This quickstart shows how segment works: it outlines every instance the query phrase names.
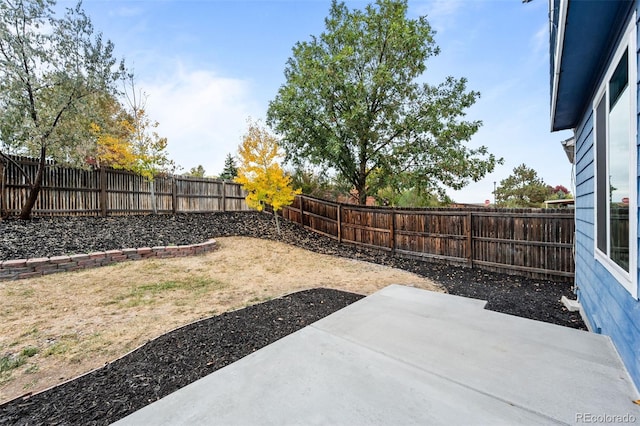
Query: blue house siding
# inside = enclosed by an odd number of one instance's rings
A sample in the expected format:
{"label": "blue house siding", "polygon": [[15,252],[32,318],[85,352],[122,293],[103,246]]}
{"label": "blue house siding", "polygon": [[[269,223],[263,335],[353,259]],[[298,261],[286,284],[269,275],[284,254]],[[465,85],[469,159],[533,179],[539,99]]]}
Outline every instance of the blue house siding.
{"label": "blue house siding", "polygon": [[614,281],[608,271],[598,263],[594,263],[593,282],[609,284],[596,286],[586,287],[580,290],[579,295],[581,302],[591,321],[598,321],[601,328],[600,333],[610,336],[637,387],[640,388],[640,327],[640,304],[630,296],[628,292]]}
{"label": "blue house siding", "polygon": [[[580,256],[593,258],[594,236],[594,166],[593,125],[592,121],[593,115],[590,109],[589,112],[582,125],[576,132],[576,171],[576,203],[575,207],[576,227],[576,257]],[[576,275],[583,274],[587,271],[576,269]]]}
{"label": "blue house siding", "polygon": [[[633,297],[595,257],[595,208],[594,186],[595,182],[593,120],[592,103],[596,87],[591,88],[592,98],[580,108],[584,111],[581,121],[575,130],[576,148],[575,162],[576,194],[576,273],[575,280],[578,296],[590,327],[594,331],[610,336],[637,387],[640,388],[640,302]],[[640,92],[636,81],[636,95],[640,106]],[[606,60],[617,46],[613,45],[610,53],[601,60]],[[636,62],[640,66],[640,58],[636,51]],[[640,165],[638,165],[638,176],[640,176]],[[636,243],[640,243],[640,238],[636,237]],[[640,113],[638,119],[640,129]]]}

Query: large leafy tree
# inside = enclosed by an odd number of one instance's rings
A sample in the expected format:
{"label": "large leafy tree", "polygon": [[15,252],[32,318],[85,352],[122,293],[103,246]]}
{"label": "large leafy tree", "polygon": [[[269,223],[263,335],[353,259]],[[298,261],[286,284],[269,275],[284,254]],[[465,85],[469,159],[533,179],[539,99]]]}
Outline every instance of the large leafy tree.
{"label": "large leafy tree", "polygon": [[320,170],[315,170],[312,168],[301,166],[297,166],[288,173],[292,179],[293,187],[301,189],[301,193],[327,200],[339,201],[343,197],[348,197],[352,186],[342,181],[335,176],[329,175]]}
{"label": "large leafy tree", "polygon": [[502,180],[495,192],[496,203],[500,206],[507,207],[540,207],[543,203],[552,193],[552,189],[538,176],[536,171],[528,167],[524,163],[513,169],[512,175]]}
{"label": "large leafy tree", "polygon": [[434,33],[426,18],[407,19],[407,0],[378,0],[363,11],[348,9],[345,4],[333,0],[329,17],[325,18],[326,31],[307,42],[297,42],[285,70],[286,82],[270,104],[267,115],[270,126],[283,136],[281,143],[287,154],[287,159],[296,163],[308,162],[337,170],[358,191],[360,203],[365,203],[367,196],[377,192],[377,183],[370,178],[373,171],[387,177],[385,185],[397,175],[410,180],[407,187],[420,187],[423,192],[444,192],[444,187],[460,189],[472,180],[477,181],[493,169],[498,160],[485,147],[471,148],[465,145],[481,125],[481,121],[464,121],[465,110],[473,104],[480,94],[466,89],[466,79],[449,77],[439,86],[418,82],[426,69],[426,60],[439,52],[433,37]]}
{"label": "large leafy tree", "polygon": [[[25,173],[25,179],[28,183],[28,195],[20,213],[21,218],[28,219],[40,192],[46,160],[69,161],[80,155],[85,155],[87,150],[81,149],[86,142],[90,133],[89,118],[92,112],[91,97],[99,93],[113,93],[124,66],[117,67],[112,43],[103,41],[101,34],[95,34],[90,20],[79,3],[75,7],[67,9],[64,17],[56,17],[52,9],[55,2],[51,0],[2,0],[0,4],[0,138],[4,151],[34,155],[40,158],[37,174],[32,178]],[[13,161],[7,154],[0,152],[3,161]]]}

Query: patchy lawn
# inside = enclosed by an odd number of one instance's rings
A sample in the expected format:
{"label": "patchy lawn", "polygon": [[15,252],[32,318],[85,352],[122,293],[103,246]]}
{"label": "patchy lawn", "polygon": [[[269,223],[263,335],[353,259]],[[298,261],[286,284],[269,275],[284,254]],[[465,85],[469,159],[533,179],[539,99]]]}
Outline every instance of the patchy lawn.
{"label": "patchy lawn", "polygon": [[99,367],[129,352],[149,340],[185,324],[207,317],[261,302],[296,291],[321,287],[368,295],[390,284],[405,284],[436,291],[444,291],[442,287],[419,275],[380,265],[315,253],[283,243],[246,237],[218,237],[219,250],[202,256],[172,259],[135,261],[71,273],[58,274],[27,280],[0,282],[0,403],[30,392],[37,392]]}

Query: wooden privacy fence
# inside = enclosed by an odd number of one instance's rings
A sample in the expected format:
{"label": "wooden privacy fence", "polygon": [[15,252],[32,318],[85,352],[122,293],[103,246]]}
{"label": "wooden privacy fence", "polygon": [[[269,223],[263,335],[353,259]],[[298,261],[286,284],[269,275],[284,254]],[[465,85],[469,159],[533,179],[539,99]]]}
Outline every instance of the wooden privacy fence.
{"label": "wooden privacy fence", "polygon": [[521,275],[533,278],[571,280],[574,275],[573,246],[574,236],[574,211],[567,209],[492,209],[487,208],[425,209],[397,209],[357,206],[330,202],[306,196],[297,196],[293,204],[282,209],[282,217],[301,224],[307,228],[342,242],[385,250],[400,256],[419,259],[432,259],[499,272]]}
{"label": "wooden privacy fence", "polygon": [[[105,168],[95,169],[82,169],[61,167],[49,162],[44,174],[41,192],[33,210],[33,216],[60,215],[75,215],[98,216],[144,214],[153,212],[153,199],[158,213],[214,212],[219,211],[237,211],[248,210],[245,200],[246,193],[239,184],[214,179],[179,176],[158,176],[151,182],[139,175],[126,171]],[[0,214],[17,215],[28,196],[28,181],[15,164],[8,162],[0,163]],[[35,179],[38,160],[26,157],[12,157],[31,179]]]}

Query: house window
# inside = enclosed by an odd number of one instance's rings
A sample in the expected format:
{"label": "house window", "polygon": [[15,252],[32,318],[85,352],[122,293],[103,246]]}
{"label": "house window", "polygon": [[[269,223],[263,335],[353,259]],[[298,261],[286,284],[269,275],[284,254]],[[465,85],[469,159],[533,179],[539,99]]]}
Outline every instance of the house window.
{"label": "house window", "polygon": [[635,19],[633,19],[623,38],[604,79],[594,105],[596,184],[595,194],[596,256],[601,262],[633,296],[637,298],[637,220],[635,214],[629,214],[637,210],[636,172],[637,134],[635,117],[637,109],[635,82],[636,73],[635,64]]}

